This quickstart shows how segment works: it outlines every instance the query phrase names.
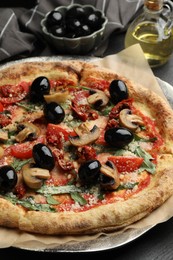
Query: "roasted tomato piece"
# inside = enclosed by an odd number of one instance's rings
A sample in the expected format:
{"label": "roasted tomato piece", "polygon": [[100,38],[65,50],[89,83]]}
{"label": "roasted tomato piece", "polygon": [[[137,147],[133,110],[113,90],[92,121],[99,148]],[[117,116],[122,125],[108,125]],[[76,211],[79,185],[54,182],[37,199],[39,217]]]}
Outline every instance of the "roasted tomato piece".
{"label": "roasted tomato piece", "polygon": [[87,84],[86,84],[88,88],[101,90],[103,91],[109,88],[110,83],[109,82],[109,81],[102,79],[97,79],[90,77],[92,78],[89,78],[86,80]]}
{"label": "roasted tomato piece", "polygon": [[131,109],[132,108],[132,104],[133,100],[131,99],[127,99],[125,100],[124,100],[120,102],[112,108],[112,109],[109,116],[110,119],[118,119],[119,115],[119,114],[122,109],[129,108]]}
{"label": "roasted tomato piece", "polygon": [[87,161],[93,159],[95,159],[97,155],[96,152],[96,151],[93,147],[86,145],[81,147],[78,147],[77,151],[77,155],[78,155],[80,161]]}
{"label": "roasted tomato piece", "polygon": [[19,83],[21,84],[16,85],[12,85],[10,84],[1,86],[0,89],[0,102],[4,104],[9,104],[17,102],[25,98],[29,90],[29,87],[30,83],[24,82]]}
{"label": "roasted tomato piece", "polygon": [[124,156],[111,156],[107,158],[109,159],[108,160],[113,162],[117,168],[119,173],[124,172],[132,172],[136,170],[140,167],[144,160],[144,159],[140,157]]}
{"label": "roasted tomato piece", "polygon": [[46,134],[46,138],[48,142],[48,143],[52,144],[57,145],[59,149],[62,149],[64,142],[66,142],[68,140],[68,136],[71,135],[75,135],[75,132],[72,131],[60,125],[57,125],[49,123],[47,127]]}
{"label": "roasted tomato piece", "polygon": [[0,103],[0,112],[2,112],[4,108],[2,103]]}
{"label": "roasted tomato piece", "polygon": [[72,101],[72,107],[71,107],[76,117],[77,117],[81,120],[85,122],[88,119],[97,119],[98,117],[98,113],[90,107],[90,106],[87,101],[87,97],[89,96],[89,91],[85,91],[81,90],[80,92],[76,93],[74,99]]}

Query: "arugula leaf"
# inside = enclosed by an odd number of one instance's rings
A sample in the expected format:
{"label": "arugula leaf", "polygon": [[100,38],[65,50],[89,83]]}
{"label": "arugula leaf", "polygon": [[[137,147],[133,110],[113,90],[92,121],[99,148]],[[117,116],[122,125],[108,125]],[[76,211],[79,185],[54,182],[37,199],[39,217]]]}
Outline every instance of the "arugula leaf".
{"label": "arugula leaf", "polygon": [[134,152],[137,156],[144,158],[144,160],[141,166],[140,167],[139,172],[143,171],[144,170],[145,170],[150,173],[153,174],[154,174],[156,169],[156,166],[153,162],[152,164],[152,159],[153,159],[151,155],[142,149],[141,148],[140,146],[137,146]]}
{"label": "arugula leaf", "polygon": [[127,182],[129,183],[125,183],[121,185],[119,185],[117,189],[116,190],[116,191],[126,189],[133,189],[137,184],[138,186],[138,182],[133,183],[131,182]]}
{"label": "arugula leaf", "polygon": [[39,105],[40,108],[40,104],[35,104],[23,102],[16,102],[16,106],[17,104],[18,106],[23,108],[27,111],[29,112],[33,112],[37,110]]}
{"label": "arugula leaf", "polygon": [[140,137],[141,136],[135,135],[134,136],[135,141],[148,142],[155,142],[157,139],[157,137],[149,138],[148,139]]}
{"label": "arugula leaf", "polygon": [[49,212],[55,212],[55,209],[53,208],[48,204],[43,204],[35,203],[32,197],[29,197],[25,199],[19,199],[15,196],[13,196],[7,195],[3,197],[8,200],[13,204],[15,205],[18,204],[30,210],[42,211]]}
{"label": "arugula leaf", "polygon": [[87,204],[87,201],[77,192],[74,192],[70,193],[71,198],[76,202],[77,202],[81,205],[83,205]]}
{"label": "arugula leaf", "polygon": [[53,205],[57,205],[61,203],[55,199],[50,195],[47,195],[46,197],[47,203]]}
{"label": "arugula leaf", "polygon": [[12,163],[12,167],[17,171],[21,170],[21,169],[25,164],[29,163],[32,159],[28,159],[24,160],[17,159],[15,158]]}

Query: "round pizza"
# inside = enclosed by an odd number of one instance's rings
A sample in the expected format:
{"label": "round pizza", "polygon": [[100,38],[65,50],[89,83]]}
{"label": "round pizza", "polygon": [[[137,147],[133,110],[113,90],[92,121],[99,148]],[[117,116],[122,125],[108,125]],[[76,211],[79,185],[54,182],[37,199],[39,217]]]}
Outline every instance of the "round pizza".
{"label": "round pizza", "polygon": [[97,66],[90,62],[79,60],[66,60],[62,61],[27,61],[11,65],[0,70],[0,226],[41,234],[57,235],[62,234],[93,234],[99,232],[111,232],[126,226],[143,218],[160,206],[173,194],[173,112],[168,103],[155,93],[111,70]]}

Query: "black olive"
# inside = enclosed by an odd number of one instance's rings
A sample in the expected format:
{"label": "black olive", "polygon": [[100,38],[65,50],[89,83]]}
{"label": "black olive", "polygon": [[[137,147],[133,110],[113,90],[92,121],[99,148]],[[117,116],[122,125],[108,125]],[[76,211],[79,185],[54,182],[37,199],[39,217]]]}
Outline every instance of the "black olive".
{"label": "black olive", "polygon": [[32,154],[36,165],[36,166],[44,169],[51,170],[54,168],[55,164],[55,160],[52,152],[49,147],[44,144],[40,143],[39,143],[33,146]]}
{"label": "black olive", "polygon": [[8,165],[4,165],[6,166],[1,166],[0,169],[0,192],[3,192],[4,193],[12,191],[15,186],[16,186],[17,182],[18,179],[17,174],[14,168]]}
{"label": "black olive", "polygon": [[81,21],[77,19],[73,19],[73,21],[72,19],[68,25],[68,29],[71,31],[75,32],[76,34],[76,30],[79,31],[82,25]]}
{"label": "black olive", "polygon": [[111,128],[107,130],[106,131],[104,137],[105,141],[110,145],[116,147],[121,148],[128,144],[132,141],[134,137],[133,133],[128,130],[128,129],[121,127],[114,127],[116,128]]}
{"label": "black olive", "polygon": [[101,28],[101,15],[99,13],[95,12],[91,13],[90,13],[87,18],[86,22],[92,30],[93,31],[97,30]]}
{"label": "black olive", "polygon": [[97,160],[90,160],[86,162],[80,165],[82,166],[79,167],[78,174],[79,178],[83,183],[87,185],[88,184],[92,184],[96,183],[100,174],[100,169],[101,165],[99,161]]}
{"label": "black olive", "polygon": [[29,91],[30,99],[31,101],[35,103],[37,102],[44,101],[44,97],[42,96],[49,94],[50,90],[50,83],[47,77],[41,76],[40,76],[36,78],[35,79],[32,83],[30,87],[30,93]]}
{"label": "black olive", "polygon": [[64,19],[63,15],[60,11],[56,10],[52,10],[54,11],[51,11],[47,17],[47,21],[46,24],[48,28],[50,28],[55,25],[61,25],[63,23]]}
{"label": "black olive", "polygon": [[66,30],[64,25],[54,25],[54,26],[50,28],[50,32],[55,36],[57,37],[61,37],[65,36]]}
{"label": "black olive", "polygon": [[82,25],[81,30],[81,32],[80,32],[82,36],[86,36],[90,34],[91,34],[91,30],[89,26],[87,24],[83,24],[85,25]]}
{"label": "black olive", "polygon": [[51,103],[46,103],[43,110],[44,114],[44,115],[46,119],[49,123],[57,124],[61,123],[64,119],[65,115],[65,112],[63,108],[58,103],[54,102],[49,102]]}
{"label": "black olive", "polygon": [[128,98],[129,94],[128,93],[128,89],[126,85],[123,81],[119,80],[114,80],[110,83],[109,90],[110,96],[113,103],[116,104],[121,101]]}
{"label": "black olive", "polygon": [[73,6],[69,8],[66,13],[66,17],[74,19],[75,18],[83,18],[83,17],[85,14],[85,12],[83,8],[79,6]]}

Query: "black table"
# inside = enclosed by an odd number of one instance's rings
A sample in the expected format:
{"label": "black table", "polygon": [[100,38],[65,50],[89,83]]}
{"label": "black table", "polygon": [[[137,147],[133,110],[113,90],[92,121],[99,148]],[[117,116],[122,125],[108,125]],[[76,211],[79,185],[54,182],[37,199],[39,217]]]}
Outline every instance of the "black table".
{"label": "black table", "polygon": [[[153,259],[162,260],[173,260],[173,217],[171,219],[163,223],[157,225],[138,238],[120,247],[97,252],[77,253],[53,253],[33,251],[13,248],[8,248],[0,249],[0,259],[5,259],[11,256],[13,260],[24,259],[28,257],[37,259],[39,257],[44,257],[51,258],[51,260],[57,259],[61,259],[61,257],[73,257],[76,259],[88,259],[88,257],[105,257],[110,259],[133,260],[155,260]],[[167,64],[159,68],[153,70],[154,75],[167,82],[173,85],[173,55]],[[124,48],[124,33],[119,34],[115,33],[111,36],[108,50],[105,55],[114,54],[120,51]],[[46,53],[44,51],[44,56]]]}

